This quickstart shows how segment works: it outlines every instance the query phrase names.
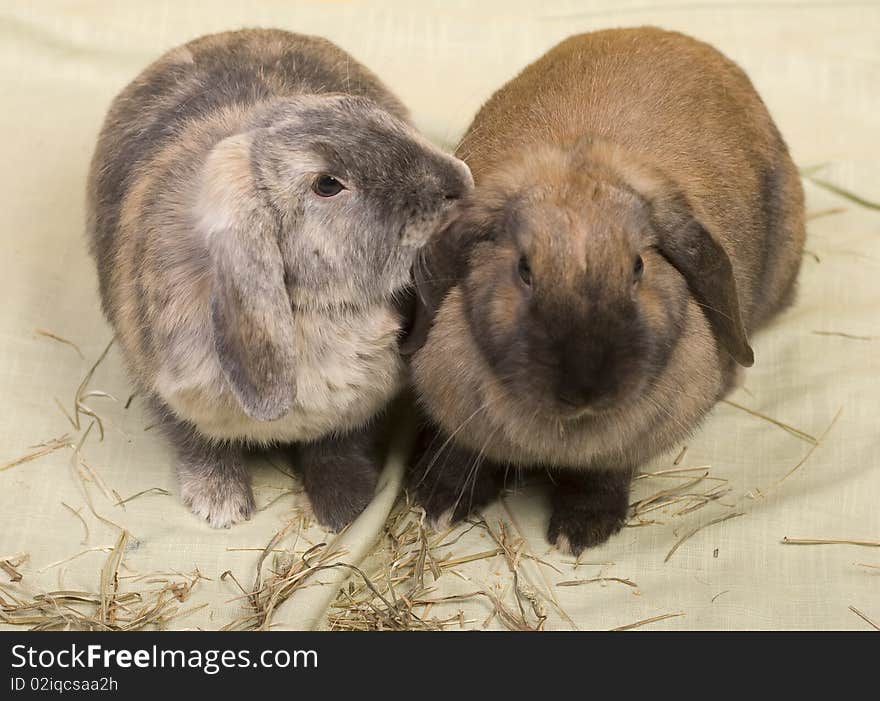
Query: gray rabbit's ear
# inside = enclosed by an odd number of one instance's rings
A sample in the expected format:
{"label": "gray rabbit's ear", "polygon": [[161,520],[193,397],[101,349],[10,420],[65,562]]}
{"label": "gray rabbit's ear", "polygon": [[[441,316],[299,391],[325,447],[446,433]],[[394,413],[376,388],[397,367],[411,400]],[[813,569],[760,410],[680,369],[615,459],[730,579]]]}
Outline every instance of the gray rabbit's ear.
{"label": "gray rabbit's ear", "polygon": [[682,193],[667,191],[651,202],[653,223],[660,236],[660,251],[685,278],[692,293],[700,305],[720,343],[741,366],[749,367],[754,364],[754,354],[749,342],[742,316],[732,263],[726,252],[713,236],[695,217]]}
{"label": "gray rabbit's ear", "polygon": [[285,281],[284,267],[278,241],[280,223],[256,187],[251,162],[251,139],[246,133],[225,139],[213,149],[205,164],[197,206],[198,223],[206,242],[213,268],[211,311],[215,349],[226,380],[247,415],[258,420],[269,421],[279,419],[289,411],[295,398],[294,320]]}

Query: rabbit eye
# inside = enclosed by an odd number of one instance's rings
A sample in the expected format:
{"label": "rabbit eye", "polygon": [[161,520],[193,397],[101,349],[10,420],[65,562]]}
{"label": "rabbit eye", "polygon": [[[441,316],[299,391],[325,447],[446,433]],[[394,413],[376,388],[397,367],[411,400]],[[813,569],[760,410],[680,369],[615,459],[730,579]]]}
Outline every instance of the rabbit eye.
{"label": "rabbit eye", "polygon": [[527,260],[525,256],[521,256],[518,262],[517,269],[517,273],[522,283],[530,288],[532,280],[531,271]]}
{"label": "rabbit eye", "polygon": [[637,282],[641,279],[644,271],[644,263],[642,257],[640,256],[636,256],[633,268],[634,281]]}
{"label": "rabbit eye", "polygon": [[332,197],[340,193],[344,188],[341,182],[334,177],[329,175],[320,175],[314,180],[312,187],[313,191],[320,197]]}

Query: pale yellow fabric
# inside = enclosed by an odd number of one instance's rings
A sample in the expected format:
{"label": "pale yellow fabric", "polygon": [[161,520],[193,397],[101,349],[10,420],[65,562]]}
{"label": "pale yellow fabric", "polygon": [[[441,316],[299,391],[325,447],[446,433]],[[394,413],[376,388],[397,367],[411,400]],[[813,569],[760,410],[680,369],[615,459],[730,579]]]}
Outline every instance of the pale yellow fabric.
{"label": "pale yellow fabric", "polygon": [[[820,176],[866,197],[880,200],[880,7],[874,2],[566,2],[296,2],[96,1],[0,2],[0,132],[4,137],[0,166],[0,296],[0,464],[27,452],[27,446],[73,431],[52,399],[69,407],[80,379],[112,335],[98,307],[95,278],[83,236],[83,183],[95,138],[109,101],[143,66],[166,49],[200,34],[244,26],[275,26],[329,37],[377,72],[410,107],[418,125],[440,144],[454,144],[483,100],[527,63],[569,34],[604,27],[650,23],[691,33],[718,46],[749,72],[801,166],[830,162]],[[584,558],[581,567],[551,551],[543,538],[548,509],[542,495],[526,489],[487,511],[489,523],[512,517],[532,553],[553,565],[523,564],[530,587],[554,594],[560,608],[548,603],[546,628],[609,628],[666,613],[683,613],[652,628],[868,628],[850,606],[880,621],[880,547],[782,545],[783,536],[880,541],[880,360],[880,215],[806,183],[809,211],[845,206],[846,211],[811,220],[798,304],[755,340],[758,361],[732,399],[818,437],[838,420],[800,469],[768,491],[810,451],[811,445],[774,425],[728,405],[720,405],[690,443],[683,465],[711,465],[711,475],[728,479],[732,490],[721,502],[675,517],[677,506],[649,515],[661,523],[627,530]],[[196,521],[173,495],[147,494],[122,507],[113,506],[94,485],[89,490],[97,511],[132,532],[124,574],[194,571],[212,579],[200,583],[188,605],[209,604],[173,626],[218,628],[242,614],[238,589],[218,575],[229,569],[248,587],[259,552],[304,503],[303,495],[286,495],[292,480],[263,463],[254,466],[259,504],[284,495],[246,524],[219,533]],[[105,553],[96,549],[62,565],[54,564],[86,549],[112,545],[117,533],[89,513],[67,449],[0,472],[0,558],[28,552],[23,581],[8,590],[33,594],[57,588],[94,590]],[[120,399],[89,398],[107,425],[103,443],[93,429],[82,451],[85,458],[111,489],[125,497],[156,487],[174,492],[169,449],[153,431],[138,399],[125,411],[129,388],[118,353],[112,349],[90,386]],[[370,550],[398,488],[402,463],[390,462],[377,501],[345,536],[346,561],[356,563]],[[511,585],[503,557],[464,565],[436,581],[436,597]],[[322,627],[337,586],[333,583],[304,589],[280,609],[274,621],[281,627]],[[481,627],[490,609],[485,600],[446,605],[449,611],[465,610],[466,627]],[[745,515],[701,530],[664,563],[669,548],[690,530],[735,510]],[[455,545],[457,555],[484,551],[492,546],[478,528]],[[630,578],[638,589],[614,581],[556,588],[559,581],[596,577]],[[34,331],[42,327],[78,343],[86,357]],[[296,546],[299,552],[329,536],[312,526]],[[663,481],[640,480],[636,496],[657,492]],[[85,546],[83,527],[61,502],[81,511],[91,530]],[[321,573],[327,581],[346,577],[342,569]],[[645,469],[668,469],[672,455]],[[847,333],[872,340],[820,334],[816,331]]]}

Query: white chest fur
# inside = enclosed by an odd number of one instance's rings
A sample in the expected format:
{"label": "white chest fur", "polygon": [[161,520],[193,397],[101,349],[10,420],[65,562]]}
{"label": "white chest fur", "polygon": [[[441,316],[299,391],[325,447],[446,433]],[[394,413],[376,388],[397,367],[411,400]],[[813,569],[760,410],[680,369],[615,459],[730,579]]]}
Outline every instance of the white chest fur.
{"label": "white chest fur", "polygon": [[232,439],[258,443],[290,442],[314,440],[330,433],[341,432],[364,424],[381,409],[399,389],[403,370],[396,339],[400,326],[400,316],[391,308],[379,306],[366,310],[346,310],[313,312],[299,310],[295,313],[297,362],[295,377],[291,377],[290,390],[297,397],[290,413],[275,421],[268,422],[253,420],[243,412],[227,387],[209,339],[201,338],[205,343],[201,353],[189,355],[189,372],[175,372],[173,379],[166,370],[157,378],[156,387],[160,395],[179,415],[195,424],[204,435],[219,439]]}

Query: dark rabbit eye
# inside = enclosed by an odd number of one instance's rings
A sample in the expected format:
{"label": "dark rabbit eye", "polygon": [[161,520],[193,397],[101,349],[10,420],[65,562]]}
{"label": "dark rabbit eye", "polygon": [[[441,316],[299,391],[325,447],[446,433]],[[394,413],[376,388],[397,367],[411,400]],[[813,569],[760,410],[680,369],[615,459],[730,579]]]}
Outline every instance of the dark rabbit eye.
{"label": "dark rabbit eye", "polygon": [[318,195],[322,197],[332,197],[338,194],[345,188],[335,177],[328,175],[320,175],[315,180],[312,187],[313,191]]}
{"label": "dark rabbit eye", "polygon": [[634,281],[639,281],[643,275],[644,269],[644,264],[643,260],[641,256],[637,256],[634,263],[633,269]]}
{"label": "dark rabbit eye", "polygon": [[531,286],[532,279],[531,276],[531,271],[527,260],[525,256],[521,256],[518,262],[517,272],[524,285]]}

